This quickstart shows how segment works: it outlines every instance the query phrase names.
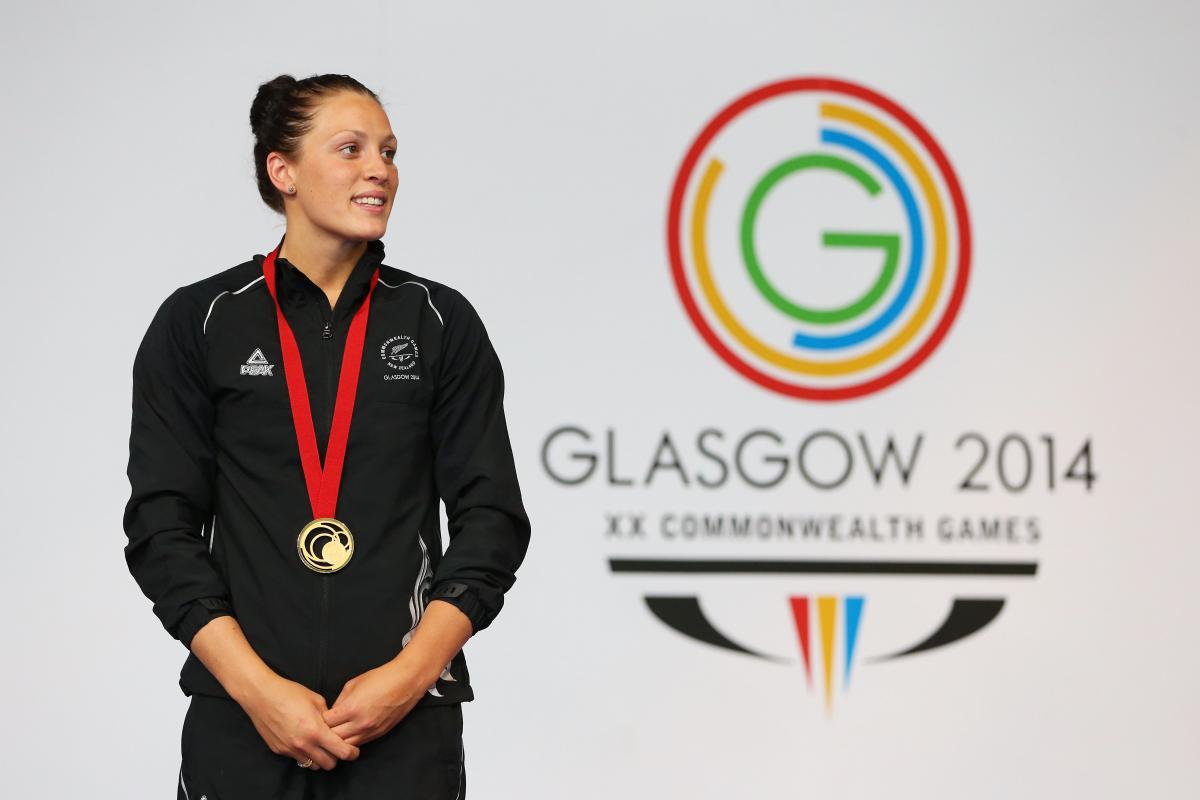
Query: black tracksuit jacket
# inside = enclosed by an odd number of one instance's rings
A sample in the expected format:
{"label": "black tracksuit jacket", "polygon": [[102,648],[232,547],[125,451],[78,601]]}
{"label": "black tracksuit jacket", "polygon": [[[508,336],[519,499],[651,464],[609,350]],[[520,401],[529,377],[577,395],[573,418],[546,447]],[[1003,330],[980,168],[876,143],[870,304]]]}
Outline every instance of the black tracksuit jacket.
{"label": "black tracksuit jacket", "polygon": [[[123,517],[127,566],[165,629],[190,649],[191,637],[215,615],[234,614],[254,650],[274,671],[323,695],[331,705],[348,679],[391,660],[406,645],[429,600],[439,597],[461,609],[477,634],[495,618],[528,548],[530,524],[522,502],[502,404],[502,367],[477,312],[462,294],[450,287],[383,264],[383,243],[375,239],[356,264],[332,310],[324,292],[284,258],[276,259],[278,300],[299,344],[322,461],[327,443],[346,336],[353,313],[365,298],[372,268],[381,268],[369,310],[362,364],[335,516],[347,525],[356,540],[353,556],[341,571],[321,575],[300,563],[296,537],[312,516],[288,396],[274,304],[263,279],[261,256],[174,291],[157,310],[134,358],[128,500]],[[419,703],[440,704],[473,700],[465,654],[460,650]],[[230,696],[196,656],[189,652],[178,681],[184,694]],[[450,541],[443,554],[438,499],[445,501]]]}

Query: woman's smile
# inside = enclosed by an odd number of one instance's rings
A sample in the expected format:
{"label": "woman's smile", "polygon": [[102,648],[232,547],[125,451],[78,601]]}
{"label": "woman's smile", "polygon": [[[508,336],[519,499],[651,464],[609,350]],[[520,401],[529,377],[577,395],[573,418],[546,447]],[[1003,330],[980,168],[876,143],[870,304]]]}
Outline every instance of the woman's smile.
{"label": "woman's smile", "polygon": [[387,194],[381,191],[368,191],[354,196],[351,201],[353,205],[370,214],[377,215],[381,215],[385,214],[387,206]]}

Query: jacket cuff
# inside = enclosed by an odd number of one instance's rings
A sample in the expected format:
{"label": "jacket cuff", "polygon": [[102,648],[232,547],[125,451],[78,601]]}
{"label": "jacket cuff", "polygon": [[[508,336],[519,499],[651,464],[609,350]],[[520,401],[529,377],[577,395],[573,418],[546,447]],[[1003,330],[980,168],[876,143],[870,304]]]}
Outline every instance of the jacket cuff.
{"label": "jacket cuff", "polygon": [[176,628],[176,638],[190,650],[192,640],[202,627],[214,618],[221,616],[233,616],[231,604],[225,598],[205,597],[192,602],[188,610]]}
{"label": "jacket cuff", "polygon": [[480,601],[478,593],[470,586],[461,582],[449,582],[435,587],[430,596],[430,601],[436,599],[445,601],[455,606],[468,617],[472,626],[472,636],[489,626],[497,612],[489,609]]}

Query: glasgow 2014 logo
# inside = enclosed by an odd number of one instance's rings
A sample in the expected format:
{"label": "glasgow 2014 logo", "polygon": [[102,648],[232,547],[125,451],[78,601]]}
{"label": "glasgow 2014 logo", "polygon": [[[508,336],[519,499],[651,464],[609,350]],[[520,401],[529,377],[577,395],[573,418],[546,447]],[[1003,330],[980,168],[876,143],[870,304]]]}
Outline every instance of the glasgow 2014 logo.
{"label": "glasgow 2014 logo", "polygon": [[869,88],[834,78],[802,77],[775,82],[750,91],[723,108],[698,134],[678,170],[670,201],[667,239],[673,278],[686,312],[705,341],[730,367],[761,386],[792,397],[821,401],[843,400],[878,392],[915,371],[943,341],[964,300],[971,258],[970,224],[962,189],[944,152],[929,132],[903,107]]}

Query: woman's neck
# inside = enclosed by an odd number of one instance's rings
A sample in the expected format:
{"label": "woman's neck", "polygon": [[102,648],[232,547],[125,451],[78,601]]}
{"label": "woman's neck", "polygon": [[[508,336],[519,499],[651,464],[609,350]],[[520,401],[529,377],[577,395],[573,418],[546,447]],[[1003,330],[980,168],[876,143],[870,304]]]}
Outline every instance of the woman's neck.
{"label": "woman's neck", "polygon": [[347,240],[329,236],[315,230],[311,226],[288,224],[280,254],[290,262],[316,285],[324,291],[332,308],[336,305],[336,301],[347,279],[367,247],[368,242]]}

